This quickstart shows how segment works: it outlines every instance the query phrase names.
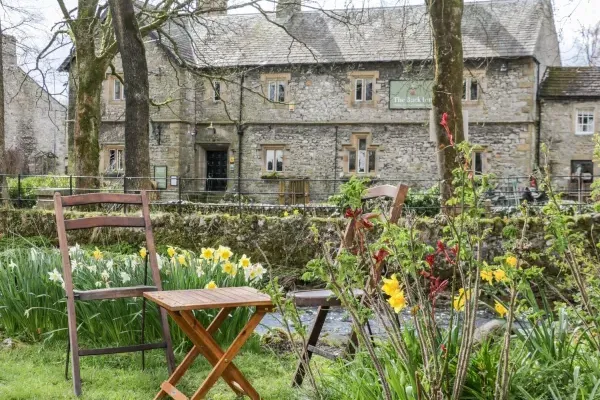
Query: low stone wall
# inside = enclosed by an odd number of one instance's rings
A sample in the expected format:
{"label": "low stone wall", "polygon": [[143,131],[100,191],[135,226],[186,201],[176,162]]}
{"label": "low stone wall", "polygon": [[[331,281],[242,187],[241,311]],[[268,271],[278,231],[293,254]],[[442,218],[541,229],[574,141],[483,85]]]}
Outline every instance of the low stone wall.
{"label": "low stone wall", "polygon": [[[284,279],[293,279],[302,275],[307,261],[319,255],[323,242],[332,242],[336,247],[346,222],[339,218],[304,217],[298,214],[284,217],[257,215],[238,215],[218,214],[211,215],[166,213],[152,214],[153,228],[157,245],[161,250],[170,245],[197,251],[203,247],[224,245],[231,247],[235,253],[246,254],[254,260],[272,265],[274,273]],[[54,215],[52,211],[34,210],[0,209],[0,234],[6,237],[46,237],[50,243],[57,244]],[[144,242],[143,232],[111,228],[70,232],[70,243],[91,244],[99,247],[126,243],[137,246]],[[503,232],[509,220],[500,218],[484,220],[490,232],[483,250],[484,257],[489,260],[504,253],[504,243]],[[544,222],[536,217],[529,220],[528,236],[530,249],[542,252],[548,244],[544,236]],[[592,231],[595,238],[600,238],[600,213],[571,217],[576,229],[590,235]],[[434,244],[439,237],[442,226],[434,219],[424,219],[420,227],[423,240]],[[77,218],[90,213],[66,213],[67,218]],[[552,272],[552,266],[541,260],[536,261]],[[319,234],[319,243],[315,243],[314,228]],[[522,226],[522,220],[516,220],[517,229]]]}

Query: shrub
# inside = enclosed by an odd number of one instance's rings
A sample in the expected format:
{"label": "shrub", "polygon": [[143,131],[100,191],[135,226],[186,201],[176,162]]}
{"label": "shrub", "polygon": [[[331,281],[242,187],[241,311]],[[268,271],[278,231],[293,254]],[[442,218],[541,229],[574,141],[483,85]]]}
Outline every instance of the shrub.
{"label": "shrub", "polygon": [[[28,177],[21,178],[20,191],[21,206],[29,207],[33,207],[37,198],[37,190],[45,188],[69,188],[69,177],[47,176],[30,176]],[[19,198],[19,183],[18,178],[8,178],[9,196],[15,204]]]}

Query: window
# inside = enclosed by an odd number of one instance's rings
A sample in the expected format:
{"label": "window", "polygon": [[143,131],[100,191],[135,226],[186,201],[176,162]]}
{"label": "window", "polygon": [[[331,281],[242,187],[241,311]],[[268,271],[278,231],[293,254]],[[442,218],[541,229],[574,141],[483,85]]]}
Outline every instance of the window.
{"label": "window", "polygon": [[265,149],[265,170],[268,172],[283,172],[283,149]]}
{"label": "window", "polygon": [[472,168],[475,175],[483,175],[484,171],[483,164],[484,153],[480,151],[477,151],[473,153],[472,160]]}
{"label": "window", "polygon": [[571,175],[576,181],[580,175],[584,182],[589,182],[593,181],[593,162],[590,160],[571,160]]}
{"label": "window", "polygon": [[113,96],[113,100],[119,101],[125,99],[124,88],[124,86],[118,79],[114,78]]}
{"label": "window", "polygon": [[167,189],[167,166],[154,166],[154,179],[157,185],[157,189]]}
{"label": "window", "polygon": [[475,78],[465,78],[463,82],[463,90],[462,99],[465,101],[479,101],[479,81]]}
{"label": "window", "polygon": [[221,99],[221,82],[219,81],[214,81],[213,84],[213,89],[214,91],[213,96],[213,100],[216,101],[220,101]]}
{"label": "window", "polygon": [[285,102],[286,82],[282,81],[268,81],[268,97],[269,101],[279,103]]}
{"label": "window", "polygon": [[593,134],[595,129],[594,122],[594,110],[577,110],[576,119],[576,135],[589,135]]}
{"label": "window", "polygon": [[347,151],[347,172],[351,173],[364,174],[372,173],[376,172],[376,146],[371,145],[371,137],[368,135],[362,134],[364,135],[353,135],[352,144],[348,146],[344,146]]}
{"label": "window", "polygon": [[355,81],[355,89],[354,87],[355,98],[354,98],[356,102],[367,102],[373,100],[373,78],[366,79],[368,78],[357,78]]}
{"label": "window", "polygon": [[119,149],[113,148],[108,150],[108,161],[107,170],[113,172],[124,171],[124,149]]}

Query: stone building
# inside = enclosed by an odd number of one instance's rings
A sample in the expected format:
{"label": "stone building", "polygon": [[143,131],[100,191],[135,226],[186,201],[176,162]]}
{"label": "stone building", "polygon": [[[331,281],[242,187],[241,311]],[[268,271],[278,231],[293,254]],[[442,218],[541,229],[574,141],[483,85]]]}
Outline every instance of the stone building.
{"label": "stone building", "polygon": [[[276,201],[281,183],[271,178],[283,177],[298,181],[310,177],[310,199],[323,199],[334,191],[340,181],[356,174],[391,182],[402,181],[418,187],[434,186],[437,175],[435,139],[432,134],[431,85],[433,78],[431,33],[425,6],[379,8],[357,11],[302,11],[300,2],[281,2],[274,13],[265,15],[211,12],[199,21],[174,21],[146,42],[152,99],[168,104],[153,108],[150,133],[151,161],[160,187],[171,188],[182,182],[165,178],[176,175],[183,179],[185,192],[238,190],[260,201]],[[463,102],[467,139],[480,146],[472,167],[478,172],[494,172],[497,176],[528,176],[536,163],[539,144],[539,85],[548,67],[561,64],[552,11],[547,0],[503,0],[466,4],[462,23],[465,64]],[[101,172],[123,169],[123,143],[124,95],[121,83],[107,71],[104,93]],[[118,56],[114,66],[121,71]]]}
{"label": "stone building", "polygon": [[13,174],[33,174],[64,173],[64,169],[66,153],[65,132],[66,108],[57,100],[21,69],[17,63],[17,44],[15,38],[10,36],[3,36],[3,62],[4,68],[3,75],[5,91],[5,131],[8,173]]}
{"label": "stone building", "polygon": [[540,125],[541,129],[541,141],[547,145],[549,157],[549,167],[558,187],[569,190],[574,198],[581,188],[585,195],[593,180],[600,172],[600,166],[594,162],[594,134],[600,133],[600,125],[598,121],[600,117],[600,67],[554,67],[548,69],[540,91],[541,103]]}

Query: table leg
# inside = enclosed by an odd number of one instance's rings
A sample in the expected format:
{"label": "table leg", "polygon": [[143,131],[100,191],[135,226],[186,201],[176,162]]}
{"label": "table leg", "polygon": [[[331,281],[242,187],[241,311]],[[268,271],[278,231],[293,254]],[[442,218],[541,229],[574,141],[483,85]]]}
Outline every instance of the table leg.
{"label": "table leg", "polygon": [[[203,352],[195,344],[192,349],[188,353],[183,360],[177,367],[166,382],[173,386],[177,384],[181,378],[190,367],[198,356]],[[206,329],[209,334],[214,335],[220,326],[229,315],[233,308],[222,308],[210,324],[208,328]],[[157,400],[162,398],[168,393],[162,389],[155,397],[154,400]],[[232,387],[233,390],[237,389]],[[217,360],[212,364],[216,363]]]}
{"label": "table leg", "polygon": [[[196,330],[198,334],[197,338],[205,344],[209,351],[218,356],[219,360],[201,386],[191,398],[191,400],[196,400],[204,398],[207,393],[216,382],[221,375],[228,370],[235,367],[232,360],[237,354],[243,345],[249,338],[264,316],[271,309],[261,309],[259,307],[242,330],[230,346],[224,353],[214,340],[199,323]],[[239,382],[247,395],[254,400],[259,400],[260,397],[254,388],[244,379],[245,382]]]}

